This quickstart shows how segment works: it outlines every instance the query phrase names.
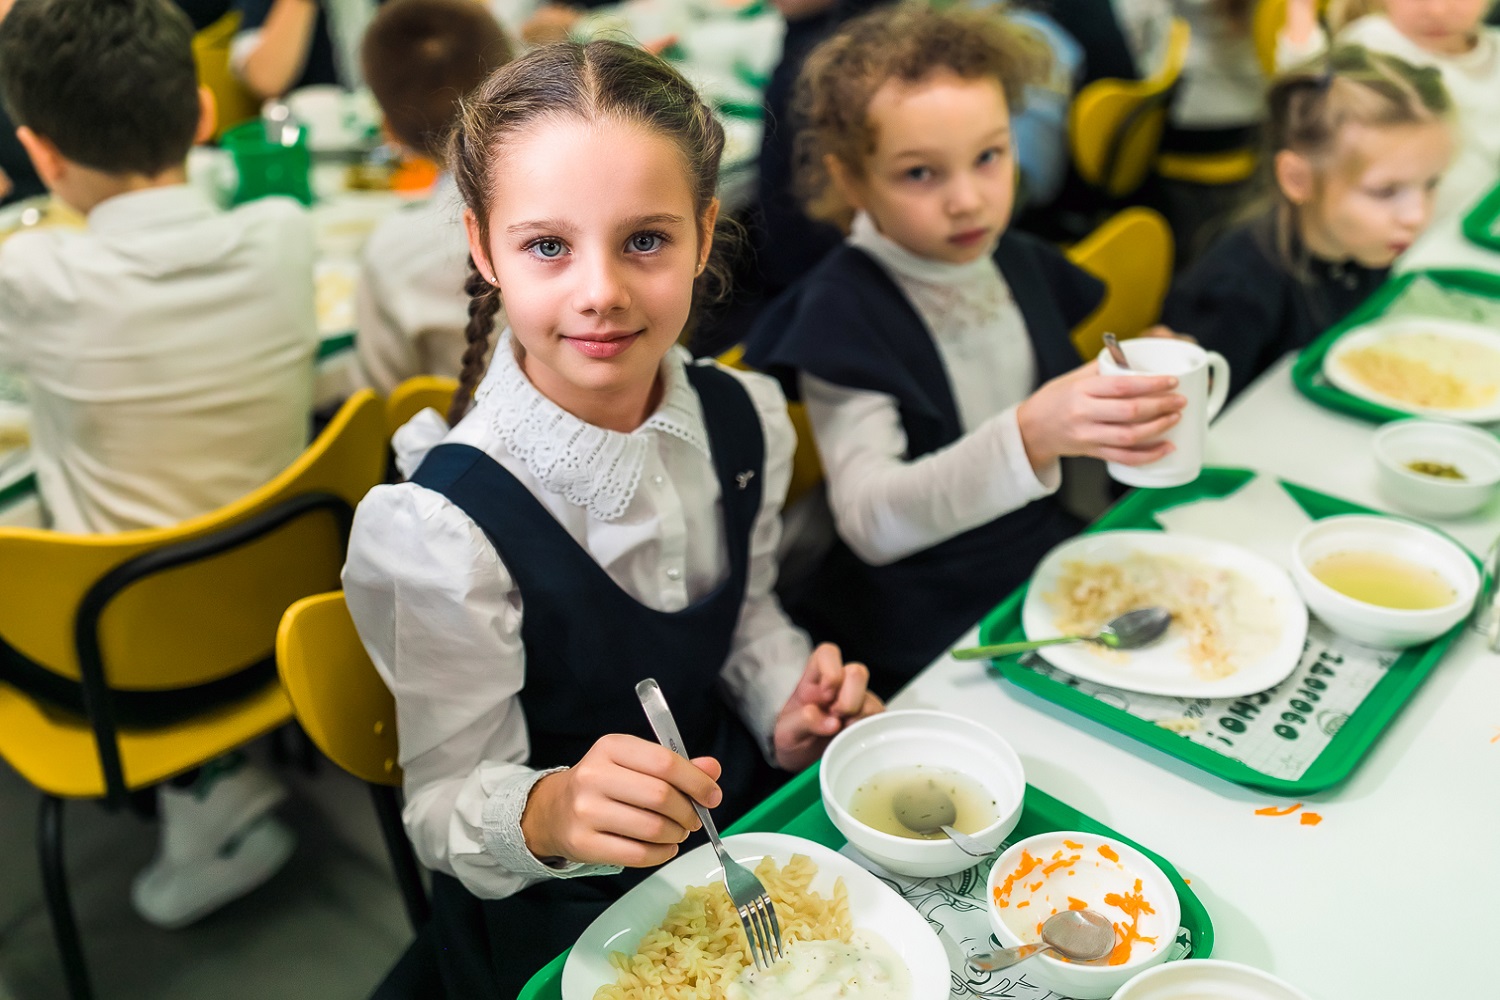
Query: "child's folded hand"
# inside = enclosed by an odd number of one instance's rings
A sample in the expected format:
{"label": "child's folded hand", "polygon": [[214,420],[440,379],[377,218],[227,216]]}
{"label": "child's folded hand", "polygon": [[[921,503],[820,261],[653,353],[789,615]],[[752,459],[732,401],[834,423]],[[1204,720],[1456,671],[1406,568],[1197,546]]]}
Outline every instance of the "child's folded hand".
{"label": "child's folded hand", "polygon": [[867,690],[869,671],[862,663],[844,663],[838,646],[824,642],[814,650],[794,692],[783,707],[776,722],[773,738],[777,765],[787,770],[797,771],[807,767],[819,758],[830,740],[848,724],[884,710],[882,701]]}
{"label": "child's folded hand", "polygon": [[533,787],[520,823],[528,847],[537,858],[648,868],[666,862],[677,853],[679,844],[701,825],[691,803],[696,801],[711,809],[723,799],[716,782],[722,770],[713,757],[700,757],[689,761],[658,744],[624,734],[610,734],[599,739],[576,766],[542,777]]}
{"label": "child's folded hand", "polygon": [[1033,468],[1042,469],[1064,456],[1087,456],[1128,465],[1140,465],[1159,460],[1171,451],[1172,446],[1159,437],[1177,423],[1187,400],[1173,391],[1178,386],[1175,376],[1100,375],[1095,361],[1044,384],[1016,410],[1022,440]]}

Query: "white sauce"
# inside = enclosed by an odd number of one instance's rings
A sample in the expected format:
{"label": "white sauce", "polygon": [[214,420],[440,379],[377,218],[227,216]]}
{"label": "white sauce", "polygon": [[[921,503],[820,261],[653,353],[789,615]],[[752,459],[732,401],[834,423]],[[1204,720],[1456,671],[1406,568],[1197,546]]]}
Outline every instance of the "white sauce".
{"label": "white sauce", "polygon": [[766,970],[747,969],[726,987],[726,1000],[882,1000],[911,1000],[910,974],[904,962],[883,938],[867,930],[855,930],[851,944],[835,941],[798,942],[788,948],[783,961]]}

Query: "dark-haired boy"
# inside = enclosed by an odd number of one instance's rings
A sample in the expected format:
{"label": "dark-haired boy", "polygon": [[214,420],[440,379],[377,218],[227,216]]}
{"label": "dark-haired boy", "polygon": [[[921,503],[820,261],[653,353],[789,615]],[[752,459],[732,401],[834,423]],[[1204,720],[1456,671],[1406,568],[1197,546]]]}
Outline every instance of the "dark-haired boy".
{"label": "dark-haired boy", "polygon": [[[427,197],[384,220],[367,241],[363,252],[357,302],[357,352],[366,382],[386,394],[404,379],[424,373],[457,377],[466,345],[468,253],[456,187],[448,174],[443,173]],[[389,0],[374,18],[362,43],[364,75],[385,116],[387,131],[403,148],[442,163],[446,136],[462,98],[510,58],[510,49],[498,23],[483,5],[472,0]]]}
{"label": "dark-haired boy", "polygon": [[[213,101],[197,84],[188,18],[167,0],[17,0],[0,25],[0,93],[38,175],[55,196],[87,216],[86,228],[28,230],[0,244],[0,366],[28,377],[32,412],[32,448],[41,498],[55,529],[68,532],[113,532],[172,524],[216,509],[262,485],[294,459],[306,443],[315,346],[310,221],[290,200],[270,199],[224,213],[186,182],[187,150],[213,131]],[[161,850],[134,884],[133,901],[143,917],[165,927],[187,924],[266,880],[285,862],[295,842],[291,832],[268,813],[285,794],[272,778],[253,768],[219,762],[187,787],[161,789]],[[73,711],[83,710],[79,687],[6,647],[0,650],[0,679]],[[115,708],[121,723],[146,724],[201,711],[204,703],[167,705],[160,694],[120,693]],[[254,685],[276,681],[271,674],[238,679]]]}

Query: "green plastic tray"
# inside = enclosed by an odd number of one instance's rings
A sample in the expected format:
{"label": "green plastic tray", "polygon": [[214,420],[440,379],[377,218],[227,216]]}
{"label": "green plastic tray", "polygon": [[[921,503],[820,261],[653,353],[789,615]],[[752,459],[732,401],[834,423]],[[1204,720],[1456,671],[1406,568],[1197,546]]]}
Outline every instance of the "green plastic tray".
{"label": "green plastic tray", "polygon": [[1490,250],[1500,251],[1500,185],[1498,185],[1465,216],[1461,224],[1461,231],[1464,237],[1474,244]]}
{"label": "green plastic tray", "polygon": [[[1191,958],[1208,958],[1214,943],[1213,925],[1204,906],[1171,864],[1156,854],[1066,804],[1028,784],[1021,819],[1009,839],[1013,842],[1035,834],[1055,830],[1075,830],[1110,837],[1135,847],[1160,866],[1172,882],[1180,902],[1181,913],[1180,926],[1191,934]],[[728,833],[759,831],[782,832],[811,840],[836,850],[847,842],[827,817],[820,798],[818,769],[815,765],[796,777],[729,828]],[[537,973],[521,992],[519,1000],[561,1000],[561,973],[567,957],[566,951]]]}
{"label": "green plastic tray", "polygon": [[[1270,776],[1030,669],[1013,659],[996,660],[996,672],[1016,685],[1231,782],[1291,796],[1325,789],[1344,781],[1465,628],[1462,623],[1443,636],[1424,645],[1408,649],[1375,685],[1300,779],[1288,780]],[[1126,529],[1162,530],[1152,517],[1158,510],[1200,498],[1227,496],[1256,476],[1254,472],[1236,469],[1206,468],[1194,483],[1167,489],[1134,491],[1093,524],[1087,531]],[[1027,590],[1023,585],[981,623],[980,642],[987,644],[1024,640],[1020,611]],[[1340,514],[1379,512],[1293,484],[1282,482],[1288,493],[1314,520]]]}
{"label": "green plastic tray", "polygon": [[1295,386],[1307,397],[1321,406],[1365,420],[1380,423],[1412,416],[1409,412],[1395,409],[1357,397],[1333,385],[1322,373],[1324,359],[1332,347],[1345,333],[1378,317],[1418,278],[1432,281],[1442,287],[1493,299],[1500,299],[1500,276],[1469,270],[1435,270],[1403,274],[1387,282],[1345,319],[1331,328],[1301,352],[1293,366],[1292,379]]}

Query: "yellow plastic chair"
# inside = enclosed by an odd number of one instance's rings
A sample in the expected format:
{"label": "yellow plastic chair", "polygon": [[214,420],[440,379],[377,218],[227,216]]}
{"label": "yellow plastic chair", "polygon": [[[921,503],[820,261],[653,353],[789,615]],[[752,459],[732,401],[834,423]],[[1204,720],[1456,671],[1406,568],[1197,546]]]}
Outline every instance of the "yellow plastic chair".
{"label": "yellow plastic chair", "polygon": [[[784,506],[788,507],[822,482],[824,475],[804,403],[794,401],[788,401],[788,414],[796,435],[796,448],[794,453],[792,473]],[[737,345],[715,359],[728,367],[744,371],[753,370],[743,361],[744,347]]]}
{"label": "yellow plastic chair", "polygon": [[385,412],[388,436],[394,435],[398,429],[424,408],[431,407],[446,417],[452,398],[458,387],[458,381],[450,377],[427,375],[410,377],[395,387],[385,401]]}
{"label": "yellow plastic chair", "polygon": [[1136,336],[1157,322],[1172,275],[1174,248],[1171,230],[1162,216],[1150,209],[1135,206],[1117,214],[1067,251],[1067,257],[1080,267],[1104,281],[1107,287],[1105,299],[1071,334],[1081,357],[1087,360],[1096,356],[1103,347],[1103,333],[1112,332],[1121,339]]}
{"label": "yellow plastic chair", "polygon": [[276,640],[276,657],[280,677],[297,719],[314,744],[338,766],[368,784],[410,921],[416,929],[426,922],[430,912],[418,865],[403,827],[397,790],[401,785],[394,700],[369,659],[352,622],[342,591],[310,596],[294,603],[282,617]]}
{"label": "yellow plastic chair", "polygon": [[1139,188],[1153,168],[1173,91],[1180,78],[1191,33],[1186,20],[1173,18],[1162,63],[1151,77],[1140,81],[1099,79],[1079,90],[1069,111],[1069,141],[1075,169],[1083,181],[1113,199],[1124,198]]}
{"label": "yellow plastic chair", "polygon": [[256,117],[259,113],[260,102],[230,68],[230,48],[241,22],[241,12],[232,9],[217,21],[196,33],[193,39],[192,47],[200,85],[209,90],[215,100],[217,116],[214,135],[215,140],[230,128]]}
{"label": "yellow plastic chair", "polygon": [[92,995],[64,876],[61,846],[64,799],[95,799],[117,808],[134,794],[197,767],[291,720],[291,708],[279,684],[271,683],[235,702],[163,727],[139,728],[118,725],[112,701],[122,692],[178,691],[222,679],[272,661],[277,627],[286,608],[297,599],[337,587],[353,506],[383,476],[386,430],[378,399],[369,390],[353,395],[305,452],[271,482],[233,504],[176,526],[103,535],[73,535],[28,528],[0,528],[0,634],[12,654],[82,687],[87,718],[59,711],[0,683],[0,757],[41,792],[38,848],[47,902],[71,997],[82,1000]]}

